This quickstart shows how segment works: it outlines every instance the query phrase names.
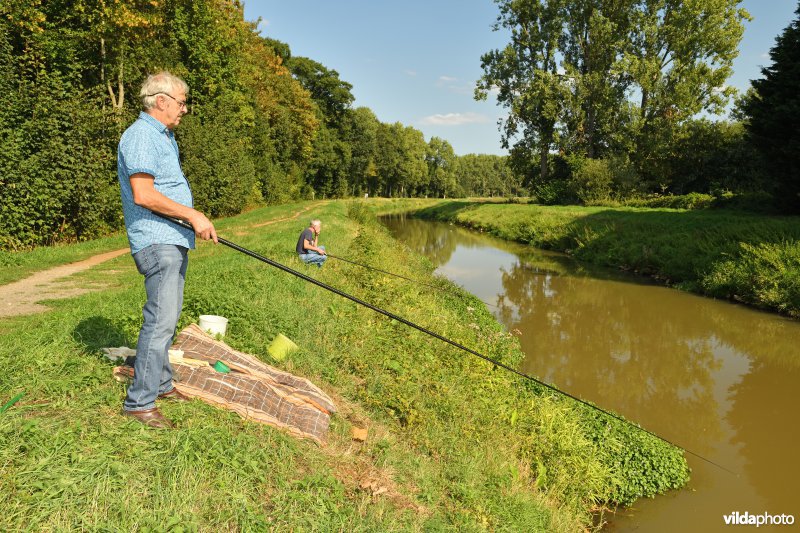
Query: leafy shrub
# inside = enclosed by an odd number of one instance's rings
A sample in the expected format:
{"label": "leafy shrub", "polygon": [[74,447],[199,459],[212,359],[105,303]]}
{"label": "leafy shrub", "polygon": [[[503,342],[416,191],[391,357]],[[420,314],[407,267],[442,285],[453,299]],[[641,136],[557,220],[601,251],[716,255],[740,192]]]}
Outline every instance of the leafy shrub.
{"label": "leafy shrub", "polygon": [[711,295],[732,299],[760,307],[772,308],[791,316],[800,316],[800,244],[795,241],[783,243],[762,243],[756,244],[740,243],[739,256],[716,263],[710,272],[701,279],[701,287]]}
{"label": "leafy shrub", "polygon": [[609,198],[612,192],[613,178],[613,174],[608,161],[601,159],[579,159],[574,163],[571,183],[579,199],[584,203],[588,203]]}
{"label": "leafy shrub", "polygon": [[605,496],[607,501],[628,505],[641,497],[651,497],[667,490],[680,488],[688,481],[690,471],[683,455],[682,450],[645,432],[594,411],[586,414],[591,430],[586,432],[594,437],[598,445],[597,451],[603,464],[610,466],[613,474]]}
{"label": "leafy shrub", "polygon": [[544,183],[536,184],[532,187],[532,202],[544,205],[555,205],[568,203],[573,197],[570,187],[566,181],[557,180]]}
{"label": "leafy shrub", "polygon": [[505,203],[514,204],[523,204],[527,203],[527,199],[522,197],[515,196],[508,198]]}
{"label": "leafy shrub", "polygon": [[707,193],[720,186],[737,191],[770,186],[756,152],[745,137],[743,125],[739,122],[713,121],[706,119],[688,120],[676,130],[673,148],[665,153],[666,161],[663,175],[659,176],[658,181],[667,185],[670,192],[679,195],[691,192],[700,192]]}
{"label": "leafy shrub", "polygon": [[718,194],[715,206],[719,208],[766,214],[776,214],[780,211],[777,206],[778,202],[772,194],[762,191],[735,194],[728,192]]}
{"label": "leafy shrub", "polygon": [[716,198],[710,194],[694,193],[678,196],[674,195],[657,196],[641,199],[632,199],[625,202],[626,205],[633,207],[664,208],[693,210],[694,209],[707,209],[715,205]]}
{"label": "leafy shrub", "polygon": [[[0,97],[0,107],[18,111],[14,118],[0,111],[0,185],[4,191],[0,195],[0,247],[16,248],[95,238],[121,226],[121,208],[116,177],[113,168],[114,152],[112,147],[96,140],[102,137],[102,130],[109,126],[108,118],[85,93],[70,97],[59,93],[56,81],[49,85],[45,79],[39,88],[18,87],[17,91]],[[18,108],[30,106],[25,112]]]}
{"label": "leafy shrub", "polygon": [[361,224],[367,224],[375,221],[375,215],[367,205],[365,202],[357,201],[347,203],[347,217]]}
{"label": "leafy shrub", "polygon": [[246,137],[238,131],[237,117],[242,111],[236,107],[236,100],[222,97],[211,107],[215,112],[201,117],[189,115],[184,120],[179,132],[183,166],[188,179],[191,184],[196,207],[211,217],[227,216],[237,214],[249,205],[257,203],[260,196],[254,163],[249,153]]}
{"label": "leafy shrub", "polygon": [[[538,399],[530,404],[530,411],[515,418],[515,425],[520,432],[527,435],[528,449],[522,452],[525,460],[531,463],[535,486],[564,493],[581,501],[592,500],[595,504],[610,505],[628,505],[641,497],[650,497],[682,486],[688,481],[690,471],[680,449],[645,432],[583,405],[574,407],[562,402],[551,403]],[[525,384],[532,391],[541,391],[537,385]],[[571,481],[579,478],[582,482],[577,486]]]}

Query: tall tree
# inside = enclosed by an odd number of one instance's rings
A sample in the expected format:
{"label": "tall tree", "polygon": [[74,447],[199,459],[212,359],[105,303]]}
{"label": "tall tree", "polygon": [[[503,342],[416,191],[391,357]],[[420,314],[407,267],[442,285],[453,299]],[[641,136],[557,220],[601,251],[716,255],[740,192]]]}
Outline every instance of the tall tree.
{"label": "tall tree", "polygon": [[493,29],[505,28],[511,32],[511,42],[502,50],[497,49],[484,54],[480,60],[484,75],[478,80],[475,93],[476,99],[486,99],[489,93],[496,92],[498,102],[509,110],[508,116],[502,124],[502,144],[506,149],[515,144],[523,144],[538,148],[541,179],[548,179],[548,156],[555,143],[556,125],[563,116],[563,107],[566,90],[565,79],[558,73],[559,41],[563,32],[566,0],[541,1],[537,0],[495,0],[501,10]]}
{"label": "tall tree", "polygon": [[328,68],[318,62],[308,58],[293,56],[285,62],[295,78],[309,93],[317,108],[317,114],[321,126],[314,143],[314,156],[306,169],[306,180],[316,193],[325,196],[345,196],[350,188],[349,184],[351,177],[349,173],[352,162],[352,147],[347,141],[348,115],[353,98],[351,91],[352,85],[340,79],[337,71]]}
{"label": "tall tree", "polygon": [[789,210],[796,213],[800,212],[800,2],[796,11],[798,17],[777,37],[775,46],[769,51],[773,64],[762,69],[763,78],[752,81],[754,92],[744,103],[743,109],[749,119],[746,125],[751,141],[763,155],[765,164],[776,183],[779,196]]}
{"label": "tall tree", "polygon": [[456,157],[452,147],[447,141],[437,137],[432,137],[429,141],[425,158],[428,168],[428,173],[429,189],[431,193],[437,196],[446,198],[448,195],[452,196],[456,188],[454,165]]}
{"label": "tall tree", "polygon": [[428,186],[428,169],[425,158],[427,149],[427,144],[421,131],[409,126],[403,126],[399,129],[401,153],[400,164],[398,168],[396,187],[399,187],[399,196],[415,196],[421,194]]}
{"label": "tall tree", "polygon": [[325,198],[330,196],[339,197],[347,195],[349,171],[351,162],[351,146],[342,140],[336,130],[325,125],[321,125],[313,144],[313,156],[308,165],[306,172],[308,184],[312,186],[315,193]]}
{"label": "tall tree", "polygon": [[468,154],[456,158],[454,165],[454,172],[457,185],[457,192],[464,196],[477,196],[486,197],[513,194],[520,194],[523,190],[520,184],[519,176],[514,174],[508,164],[509,158],[505,156],[482,154]]}
{"label": "tall tree", "polygon": [[630,21],[634,0],[573,0],[565,4],[564,31],[560,39],[560,49],[564,57],[563,63],[566,77],[569,81],[569,97],[565,110],[566,145],[571,144],[573,150],[586,154],[589,158],[600,157],[610,146],[613,133],[620,128],[620,117],[630,82],[630,76],[624,71],[622,59],[630,31]]}
{"label": "tall tree", "polygon": [[427,147],[422,132],[411,127],[403,126],[400,122],[392,124],[380,124],[377,132],[376,143],[376,180],[370,184],[371,192],[381,192],[386,196],[405,196],[413,194],[427,185],[427,166],[425,160]]}
{"label": "tall tree", "polygon": [[664,180],[650,170],[664,165],[681,122],[688,120],[701,111],[720,112],[735,93],[735,88],[726,86],[744,29],[742,21],[751,19],[746,10],[738,7],[740,0],[639,0],[632,14],[632,34],[625,58],[626,68],[632,78],[640,96],[638,104],[638,120],[634,121],[631,136],[636,139],[636,147],[632,155],[644,177],[655,183]]}
{"label": "tall tree", "polygon": [[353,195],[361,195],[363,191],[367,190],[369,181],[374,180],[376,169],[375,163],[377,146],[377,134],[379,126],[379,121],[372,111],[364,106],[349,111],[346,115],[344,134],[351,150],[350,183]]}
{"label": "tall tree", "polygon": [[648,124],[660,117],[686,119],[704,110],[714,112],[721,111],[735,92],[734,88],[725,86],[725,81],[731,76],[733,60],[738,56],[738,47],[744,31],[743,21],[751,19],[746,10],[738,7],[742,0],[637,0],[630,15],[632,31],[626,54],[627,69],[639,89],[640,97],[639,107],[642,119]]}
{"label": "tall tree", "polygon": [[108,125],[97,100],[97,92],[81,87],[82,68],[86,66],[79,30],[58,24],[60,12],[51,15],[52,4],[7,2],[0,5],[0,139],[0,247],[16,247],[95,237],[117,223],[118,204],[110,184],[116,182],[111,167],[113,159],[106,133]]}
{"label": "tall tree", "polygon": [[250,33],[248,44],[242,52],[239,67],[239,75],[249,89],[255,110],[252,153],[260,183],[260,193],[268,203],[277,203],[300,197],[305,186],[303,169],[313,155],[313,142],[320,125],[320,120],[317,115],[318,111],[307,90],[294,78],[275,51],[270,41]]}
{"label": "tall tree", "polygon": [[150,65],[158,63],[164,47],[159,38],[159,32],[165,25],[165,0],[131,0],[124,2],[100,2],[89,0],[57,0],[48,3],[51,19],[61,26],[68,26],[85,31],[88,45],[93,49],[96,60],[95,67],[88,74],[98,78],[106,93],[112,108],[118,112],[122,112],[126,104],[126,88],[138,84]]}
{"label": "tall tree", "polygon": [[352,85],[340,79],[337,71],[326,67],[318,62],[308,58],[294,56],[287,61],[287,65],[294,76],[309,92],[312,98],[318,105],[326,122],[338,128],[340,120],[355,98],[351,93]]}
{"label": "tall tree", "polygon": [[[740,0],[495,0],[501,10],[495,27],[509,29],[512,38],[504,50],[494,50],[482,56],[483,75],[477,83],[476,98],[483,98],[497,90],[497,99],[509,112],[502,138],[506,148],[513,142],[517,158],[535,148],[539,151],[540,181],[547,181],[548,155],[557,143],[565,152],[601,158],[606,152],[624,150],[636,153],[643,168],[669,140],[669,130],[703,110],[718,111],[735,90],[723,85],[732,72],[731,67],[743,30],[742,21],[750,17],[739,5]],[[638,140],[638,146],[630,146],[625,139],[632,136]],[[642,97],[637,103],[631,100],[636,94]],[[638,106],[640,120],[634,120]]]}

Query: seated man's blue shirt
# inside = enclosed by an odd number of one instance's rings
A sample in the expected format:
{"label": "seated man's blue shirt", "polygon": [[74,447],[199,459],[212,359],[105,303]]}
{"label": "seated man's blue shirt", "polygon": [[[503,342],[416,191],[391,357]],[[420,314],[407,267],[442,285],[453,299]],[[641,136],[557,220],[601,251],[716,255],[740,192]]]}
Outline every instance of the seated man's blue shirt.
{"label": "seated man's blue shirt", "polygon": [[188,207],[193,207],[192,193],[180,165],[178,147],[173,134],[165,125],[147,113],[141,112],[137,120],[123,133],[118,146],[118,177],[120,184],[124,218],[132,255],[151,244],[173,244],[192,249],[196,246],[194,232],[160,218],[147,209],[134,204],[130,180],[130,176],[137,173],[145,173],[154,176],[154,189],[174,201]]}

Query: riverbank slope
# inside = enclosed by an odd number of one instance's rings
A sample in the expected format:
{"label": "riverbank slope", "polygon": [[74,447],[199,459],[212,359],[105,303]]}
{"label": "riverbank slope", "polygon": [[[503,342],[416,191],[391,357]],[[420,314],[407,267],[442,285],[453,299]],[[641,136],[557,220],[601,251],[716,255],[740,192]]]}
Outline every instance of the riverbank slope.
{"label": "riverbank slope", "polygon": [[[163,405],[164,412],[178,423],[177,431],[151,431],[119,415],[125,387],[111,379],[111,364],[100,356],[102,346],[135,346],[144,295],[141,280],[129,257],[121,256],[75,277],[76,284],[101,286],[103,290],[52,303],[52,312],[0,320],[0,401],[24,392],[22,399],[0,415],[0,498],[5,512],[0,516],[0,529],[103,529],[310,530],[514,530],[571,531],[592,525],[591,511],[604,503],[625,502],[682,485],[688,476],[681,452],[651,437],[621,425],[407,327],[225,247],[202,243],[191,256],[181,328],[207,313],[229,318],[228,344],[313,381],[334,398],[341,413],[332,419],[328,445],[320,447],[199,402]],[[359,203],[333,202],[313,208],[303,220],[286,220],[266,226],[286,208],[262,208],[216,224],[222,236],[513,366],[523,358],[516,339],[505,332],[477,299],[431,274],[432,266],[422,257],[408,255]],[[343,257],[442,286],[448,292],[432,291],[332,259],[320,270],[298,263],[292,249],[307,217],[323,219],[322,242]],[[267,345],[281,332],[302,347],[283,363],[268,360]],[[351,441],[350,428],[355,425],[370,429],[366,443]]]}
{"label": "riverbank slope", "polygon": [[452,222],[493,234],[501,238],[551,250],[566,252],[580,260],[630,271],[653,277],[675,287],[709,296],[729,299],[796,318],[800,317],[800,218],[762,215],[724,210],[696,210],[559,206],[490,203],[460,200],[432,202],[402,200],[376,204],[376,210],[382,212],[412,211],[419,217]]}

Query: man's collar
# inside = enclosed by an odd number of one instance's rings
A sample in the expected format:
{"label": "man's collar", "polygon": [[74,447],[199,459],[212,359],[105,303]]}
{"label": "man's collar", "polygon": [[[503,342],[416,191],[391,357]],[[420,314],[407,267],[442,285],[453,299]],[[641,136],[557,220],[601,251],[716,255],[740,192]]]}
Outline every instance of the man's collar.
{"label": "man's collar", "polygon": [[169,133],[167,126],[151,115],[144,111],[140,111],[139,118],[143,120],[155,128],[161,133]]}

